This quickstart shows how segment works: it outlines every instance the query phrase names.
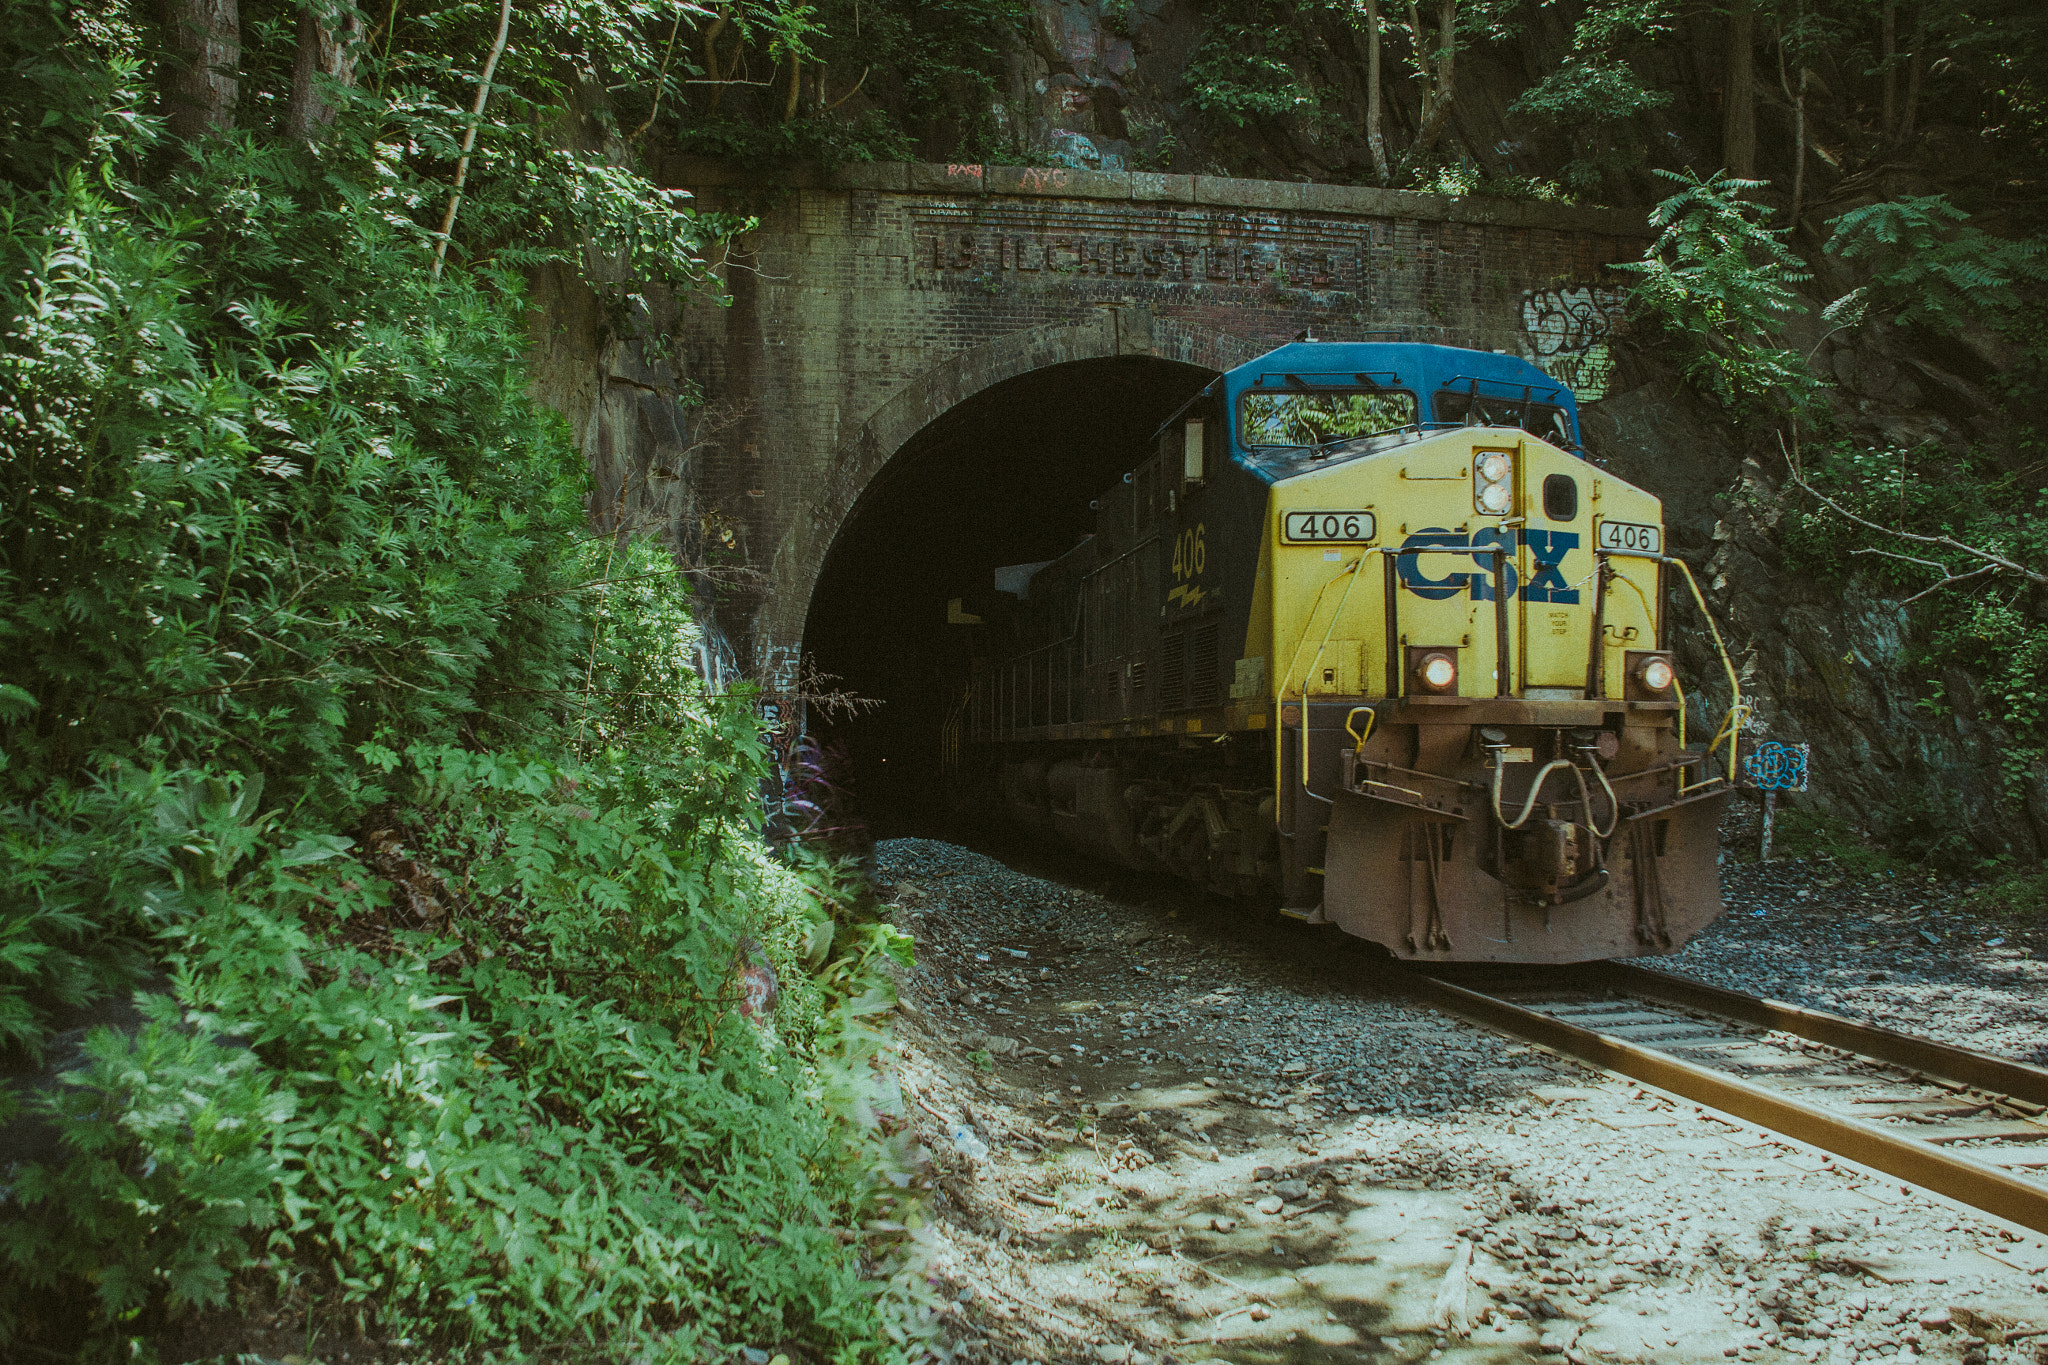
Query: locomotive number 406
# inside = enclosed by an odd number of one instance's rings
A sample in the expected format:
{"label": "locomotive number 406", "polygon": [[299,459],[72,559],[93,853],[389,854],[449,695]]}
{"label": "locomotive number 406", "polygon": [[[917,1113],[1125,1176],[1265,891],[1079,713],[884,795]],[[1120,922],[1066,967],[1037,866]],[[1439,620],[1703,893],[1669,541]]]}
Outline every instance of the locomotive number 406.
{"label": "locomotive number 406", "polygon": [[1372,541],[1377,531],[1373,512],[1361,510],[1302,510],[1283,513],[1282,540],[1289,543],[1362,543]]}
{"label": "locomotive number 406", "polygon": [[1629,554],[1658,555],[1662,552],[1662,530],[1661,526],[1603,520],[1598,527],[1597,546],[1599,550]]}

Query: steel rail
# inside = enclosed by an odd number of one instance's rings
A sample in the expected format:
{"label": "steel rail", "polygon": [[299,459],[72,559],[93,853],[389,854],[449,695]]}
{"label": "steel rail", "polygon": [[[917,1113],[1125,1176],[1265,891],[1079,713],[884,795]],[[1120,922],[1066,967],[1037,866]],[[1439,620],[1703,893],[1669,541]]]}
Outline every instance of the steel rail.
{"label": "steel rail", "polygon": [[2040,1232],[2048,1232],[2048,1186],[2017,1179],[2003,1171],[1865,1121],[1835,1115],[1741,1079],[1608,1034],[1602,1033],[1418,972],[1410,977],[1417,995],[1445,1010],[1704,1104]]}
{"label": "steel rail", "polygon": [[1634,964],[1603,961],[1582,968],[1589,978],[1619,991],[1785,1033],[1984,1091],[2048,1107],[2048,1069],[1960,1048],[1816,1010],[1716,987]]}

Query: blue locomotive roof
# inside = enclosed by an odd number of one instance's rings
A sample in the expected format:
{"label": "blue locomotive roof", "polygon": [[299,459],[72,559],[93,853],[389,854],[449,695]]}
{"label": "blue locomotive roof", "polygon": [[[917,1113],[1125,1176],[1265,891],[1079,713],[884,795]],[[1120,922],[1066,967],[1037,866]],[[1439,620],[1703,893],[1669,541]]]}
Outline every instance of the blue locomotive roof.
{"label": "blue locomotive roof", "polygon": [[1308,342],[1286,344],[1223,374],[1221,381],[1226,413],[1236,413],[1240,396],[1249,391],[1302,391],[1320,388],[1405,390],[1417,398],[1425,427],[1432,425],[1432,398],[1439,393],[1473,393],[1496,400],[1529,401],[1562,409],[1574,445],[1580,432],[1576,398],[1570,389],[1523,358],[1507,354],[1422,343],[1349,342]]}

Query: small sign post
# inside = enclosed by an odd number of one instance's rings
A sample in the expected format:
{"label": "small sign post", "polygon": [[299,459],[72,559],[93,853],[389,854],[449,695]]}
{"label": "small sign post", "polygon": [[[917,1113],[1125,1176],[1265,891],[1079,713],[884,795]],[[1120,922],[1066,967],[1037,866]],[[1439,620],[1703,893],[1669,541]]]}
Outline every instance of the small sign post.
{"label": "small sign post", "polygon": [[1805,743],[1791,744],[1769,740],[1743,742],[1738,754],[1739,784],[1762,792],[1762,816],[1759,862],[1768,862],[1771,853],[1777,793],[1781,791],[1803,792],[1807,790],[1810,767],[1810,745]]}

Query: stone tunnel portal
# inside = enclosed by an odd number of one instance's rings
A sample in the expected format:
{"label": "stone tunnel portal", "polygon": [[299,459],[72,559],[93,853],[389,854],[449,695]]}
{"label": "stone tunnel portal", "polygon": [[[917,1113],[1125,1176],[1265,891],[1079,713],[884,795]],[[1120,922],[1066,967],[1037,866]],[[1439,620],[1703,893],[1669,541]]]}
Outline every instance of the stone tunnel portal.
{"label": "stone tunnel portal", "polygon": [[803,648],[834,689],[880,703],[855,715],[811,707],[808,729],[821,744],[842,754],[834,781],[845,781],[857,811],[880,834],[933,830],[944,822],[939,766],[941,724],[952,702],[947,663],[965,651],[967,627],[947,624],[949,599],[989,588],[995,567],[1048,560],[1066,552],[1094,528],[1090,502],[1143,460],[1153,431],[1215,374],[1202,366],[1149,356],[1121,355],[1050,365],[992,385],[949,409],[914,435],[868,485],[834,539],[810,599]]}

